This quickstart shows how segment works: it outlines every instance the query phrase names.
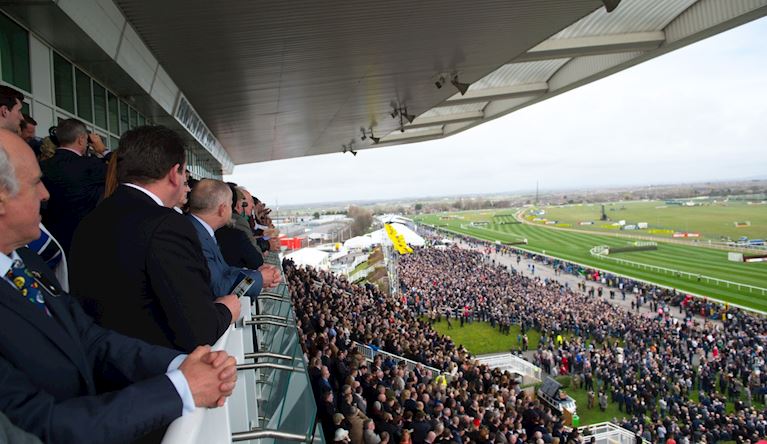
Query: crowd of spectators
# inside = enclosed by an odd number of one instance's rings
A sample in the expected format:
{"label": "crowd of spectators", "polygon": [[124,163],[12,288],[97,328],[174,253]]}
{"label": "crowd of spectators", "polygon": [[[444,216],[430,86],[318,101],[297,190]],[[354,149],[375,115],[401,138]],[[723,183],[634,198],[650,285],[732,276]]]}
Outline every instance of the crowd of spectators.
{"label": "crowd of spectators", "polygon": [[[618,422],[656,442],[670,435],[692,442],[745,441],[766,434],[765,411],[754,404],[763,405],[766,384],[764,349],[767,321],[762,317],[735,308],[716,307],[717,320],[696,321],[694,316],[704,307],[703,314],[711,314],[712,302],[701,302],[646,286],[634,293],[634,282],[622,281],[636,300],[635,305],[653,304],[658,309],[649,315],[640,315],[611,303],[606,290],[603,297],[563,285],[556,281],[526,276],[487,260],[485,252],[454,247],[447,249],[427,248],[400,258],[398,270],[406,303],[415,314],[434,319],[446,316],[486,321],[502,330],[509,324],[520,326],[522,335],[529,329],[536,329],[541,335],[540,347],[532,353],[532,360],[550,374],[571,374],[577,385],[610,398],[626,416]],[[680,308],[681,318],[671,316],[670,304]],[[727,400],[733,403],[734,412],[726,411]],[[475,243],[481,249],[494,247],[489,244]],[[604,277],[606,282],[614,277]]]}
{"label": "crowd of spectators", "polygon": [[[581,442],[577,430],[569,431],[552,411],[519,387],[518,380],[510,373],[490,368],[474,360],[466,350],[435,331],[426,320],[420,318],[417,311],[409,310],[399,298],[386,295],[372,285],[356,285],[334,274],[309,268],[298,268],[286,260],[284,267],[310,367],[309,373],[318,406],[318,414],[327,441],[374,444],[385,442],[422,444],[427,443],[576,443]],[[410,371],[402,362],[377,354],[372,362],[366,362],[353,343],[363,344],[439,369],[437,374],[419,365]]]}

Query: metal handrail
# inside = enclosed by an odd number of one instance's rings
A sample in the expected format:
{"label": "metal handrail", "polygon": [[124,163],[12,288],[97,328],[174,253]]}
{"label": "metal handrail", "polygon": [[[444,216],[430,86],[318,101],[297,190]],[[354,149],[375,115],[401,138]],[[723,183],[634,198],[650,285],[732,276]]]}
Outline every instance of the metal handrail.
{"label": "metal handrail", "polygon": [[270,320],[263,320],[257,321],[253,320],[255,321],[246,321],[245,320],[244,325],[271,325],[281,327],[291,327],[295,324],[279,322]]}
{"label": "metal handrail", "polygon": [[265,294],[263,293],[258,295],[256,300],[272,300],[281,302],[290,301],[289,297],[282,296],[278,296],[271,294]]}
{"label": "metal handrail", "polygon": [[257,315],[251,317],[252,321],[268,320],[279,321],[283,321],[287,322],[289,318],[287,317],[289,316],[283,316],[264,314],[261,314]]}
{"label": "metal handrail", "polygon": [[237,371],[246,370],[254,370],[264,368],[277,370],[281,370],[297,372],[302,372],[306,369],[302,367],[295,367],[281,364],[269,363],[249,363],[245,364],[241,364],[236,366]]}
{"label": "metal handrail", "polygon": [[232,441],[235,442],[269,438],[281,439],[290,441],[305,442],[307,441],[307,436],[275,430],[254,430],[252,431],[232,433]]}
{"label": "metal handrail", "polygon": [[285,298],[284,297],[287,292],[287,291],[282,292],[282,294],[277,292],[269,291],[262,291],[259,295],[258,297],[265,296],[281,297]]}
{"label": "metal handrail", "polygon": [[287,355],[277,353],[269,352],[258,352],[254,353],[245,353],[244,356],[245,359],[269,358],[287,360],[291,360],[291,361],[295,359],[295,357]]}

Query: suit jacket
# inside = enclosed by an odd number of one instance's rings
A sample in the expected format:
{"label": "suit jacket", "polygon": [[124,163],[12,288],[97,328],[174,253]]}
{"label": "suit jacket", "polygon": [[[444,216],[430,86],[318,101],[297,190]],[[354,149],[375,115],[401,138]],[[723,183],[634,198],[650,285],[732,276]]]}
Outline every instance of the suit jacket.
{"label": "suit jacket", "polygon": [[12,424],[4,414],[0,413],[0,443],[29,444],[42,444],[42,442],[35,436],[24,431]]}
{"label": "suit jacket", "polygon": [[68,294],[59,290],[54,276],[41,259],[26,249],[19,249],[18,253],[29,269],[39,272],[58,289],[54,293],[44,293],[51,316],[26,300],[7,281],[0,282],[0,362],[0,409],[14,424],[50,443],[129,442],[167,424],[182,414],[182,402],[172,383],[164,374],[178,352],[166,348],[153,346],[99,327]]}
{"label": "suit jacket", "polygon": [[259,294],[263,284],[261,273],[257,271],[230,266],[223,257],[215,238],[211,237],[209,233],[206,229],[192,214],[186,216],[192,223],[197,233],[202,247],[202,251],[206,261],[210,274],[210,284],[212,293],[217,297],[229,294],[238,282],[238,278],[241,273],[247,274],[255,279],[255,281],[246,294],[254,297]]}
{"label": "suit jacket", "polygon": [[215,231],[215,236],[223,257],[229,266],[239,267],[243,267],[256,270],[264,264],[263,254],[257,244],[251,243],[246,233],[236,227],[225,226]]}
{"label": "suit jacket", "polygon": [[188,219],[173,210],[159,205],[140,190],[122,185],[83,220],[75,234],[70,259],[70,283],[73,294],[77,295],[85,310],[101,325],[126,335],[142,339],[150,343],[189,352],[199,345],[212,344],[225,332],[231,321],[231,313],[225,305],[213,303],[214,295],[210,289],[210,277],[196,232]]}
{"label": "suit jacket", "polygon": [[62,246],[65,253],[69,254],[73,235],[80,221],[91,211],[95,208],[103,195],[107,168],[105,160],[93,157],[82,157],[66,149],[58,149],[52,158],[43,161],[40,165],[43,175],[43,181],[50,194],[50,198],[42,212],[43,222]]}

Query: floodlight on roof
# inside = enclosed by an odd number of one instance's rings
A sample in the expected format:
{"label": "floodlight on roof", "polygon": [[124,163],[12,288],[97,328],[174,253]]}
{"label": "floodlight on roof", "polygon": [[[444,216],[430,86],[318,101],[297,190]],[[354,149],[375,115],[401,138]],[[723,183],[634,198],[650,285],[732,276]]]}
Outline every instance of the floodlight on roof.
{"label": "floodlight on roof", "polygon": [[620,4],[621,0],[602,0],[603,3],[607,12],[609,13],[616,9],[619,4]]}
{"label": "floodlight on roof", "polygon": [[465,95],[465,94],[470,86],[470,84],[468,83],[463,83],[458,80],[458,75],[454,75],[452,79],[451,80],[451,84],[457,88],[461,94],[461,95]]}
{"label": "floodlight on roof", "polygon": [[358,152],[354,150],[355,140],[353,139],[347,144],[342,144],[342,153],[350,152],[352,155],[356,157],[357,153]]}
{"label": "floodlight on roof", "polygon": [[364,141],[368,138],[372,139],[371,140],[374,144],[378,144],[380,141],[380,137],[375,137],[374,135],[373,128],[372,126],[367,130],[363,127],[360,128],[362,135],[360,139]]}

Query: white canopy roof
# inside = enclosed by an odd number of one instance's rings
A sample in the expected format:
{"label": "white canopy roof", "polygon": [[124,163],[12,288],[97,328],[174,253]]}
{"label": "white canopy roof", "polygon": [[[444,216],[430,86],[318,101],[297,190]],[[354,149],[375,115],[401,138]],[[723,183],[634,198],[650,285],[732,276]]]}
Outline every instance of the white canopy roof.
{"label": "white canopy roof", "polygon": [[292,260],[297,265],[306,265],[325,270],[329,269],[329,254],[314,248],[302,248],[287,255],[286,258]]}
{"label": "white canopy roof", "polygon": [[[421,246],[425,246],[425,240],[419,235],[404,225],[397,223],[393,223],[392,226],[396,232],[404,237],[406,243],[412,247]],[[381,244],[387,235],[384,229],[380,229],[369,234],[374,244]]]}
{"label": "white canopy roof", "polygon": [[360,236],[354,237],[349,239],[344,242],[344,247],[348,249],[363,249],[370,248],[374,243],[372,237],[365,235],[367,236]]}

